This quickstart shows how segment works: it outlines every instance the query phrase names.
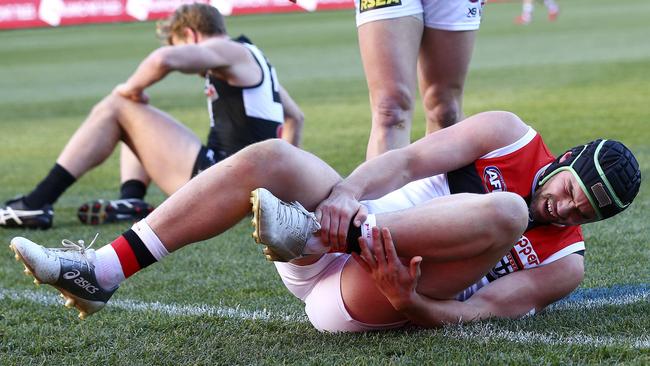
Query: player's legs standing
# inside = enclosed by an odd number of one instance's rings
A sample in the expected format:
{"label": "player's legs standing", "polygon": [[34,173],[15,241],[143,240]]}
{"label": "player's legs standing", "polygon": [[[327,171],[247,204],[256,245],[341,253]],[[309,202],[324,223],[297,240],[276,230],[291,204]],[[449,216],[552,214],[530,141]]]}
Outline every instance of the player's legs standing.
{"label": "player's legs standing", "polygon": [[417,75],[416,68],[418,51],[422,34],[423,24],[421,18],[422,8],[419,0],[387,1],[381,7],[373,1],[359,0],[357,4],[357,20],[359,43],[364,70],[368,84],[372,118],[372,124],[366,157],[371,158],[388,150],[409,145]]}
{"label": "player's legs standing", "polygon": [[423,4],[424,14],[424,28],[418,63],[418,71],[419,85],[426,117],[426,132],[430,133],[442,128],[447,127],[463,119],[462,102],[464,85],[475,41],[476,31],[479,27],[482,9],[481,0],[442,1],[438,0],[424,0]]}

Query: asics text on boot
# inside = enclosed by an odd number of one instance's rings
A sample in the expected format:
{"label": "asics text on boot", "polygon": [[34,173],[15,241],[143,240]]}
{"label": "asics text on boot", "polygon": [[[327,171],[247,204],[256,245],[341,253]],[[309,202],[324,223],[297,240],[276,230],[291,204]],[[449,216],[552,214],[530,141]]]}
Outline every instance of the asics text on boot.
{"label": "asics text on boot", "polygon": [[118,287],[106,291],[100,287],[95,276],[93,262],[95,258],[94,250],[88,249],[92,243],[87,248],[81,240],[78,244],[67,240],[63,240],[64,248],[56,249],[46,248],[21,237],[16,237],[11,240],[10,248],[14,253],[16,259],[24,264],[26,274],[34,277],[34,283],[38,285],[42,283],[51,285],[61,292],[61,296],[65,299],[65,306],[70,308],[74,306],[80,311],[79,317],[83,319],[103,308]]}
{"label": "asics text on boot", "polygon": [[252,235],[256,242],[265,245],[263,252],[268,260],[285,262],[302,256],[304,248],[310,236],[321,228],[313,213],[309,212],[298,202],[287,203],[280,200],[267,190],[263,188],[259,188],[251,192],[251,199],[253,215],[252,223],[254,227],[254,231]]}

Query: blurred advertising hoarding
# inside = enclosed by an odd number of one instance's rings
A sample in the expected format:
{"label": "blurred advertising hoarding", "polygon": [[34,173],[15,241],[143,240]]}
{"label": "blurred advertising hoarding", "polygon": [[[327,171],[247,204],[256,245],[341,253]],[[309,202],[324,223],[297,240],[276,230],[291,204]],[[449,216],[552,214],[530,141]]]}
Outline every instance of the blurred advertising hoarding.
{"label": "blurred advertising hoarding", "polygon": [[208,3],[216,7],[225,15],[231,15],[299,11],[307,11],[354,8],[354,0],[297,0],[296,4],[286,0],[0,0],[0,29],[59,26],[94,23],[121,22],[155,20],[167,17],[171,13],[180,5],[195,2]]}

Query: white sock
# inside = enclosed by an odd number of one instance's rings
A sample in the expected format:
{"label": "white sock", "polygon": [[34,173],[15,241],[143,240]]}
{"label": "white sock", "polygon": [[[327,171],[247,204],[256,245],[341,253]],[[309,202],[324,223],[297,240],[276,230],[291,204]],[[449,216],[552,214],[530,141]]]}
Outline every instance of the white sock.
{"label": "white sock", "polygon": [[131,229],[136,233],[141,240],[157,261],[162,260],[165,256],[170,255],[168,251],[157,236],[150,227],[145,220],[147,219],[138,222],[133,225]]}
{"label": "white sock", "polygon": [[[126,279],[117,254],[112,246],[108,244],[97,250],[94,262],[95,268],[95,274],[98,282],[101,287],[106,290],[113,289]],[[157,236],[144,219],[134,224],[131,228],[141,240],[157,261],[159,261],[169,253]]]}
{"label": "white sock", "polygon": [[372,232],[372,228],[376,226],[376,216],[373,214],[368,214],[367,218],[361,226],[361,234],[363,238],[365,238],[368,245],[368,248],[372,251],[374,243],[373,244]]}
{"label": "white sock", "polygon": [[105,290],[111,290],[120,284],[125,278],[119,259],[116,252],[110,244],[108,244],[95,251],[96,255],[94,263],[95,267],[95,275],[100,286]]}

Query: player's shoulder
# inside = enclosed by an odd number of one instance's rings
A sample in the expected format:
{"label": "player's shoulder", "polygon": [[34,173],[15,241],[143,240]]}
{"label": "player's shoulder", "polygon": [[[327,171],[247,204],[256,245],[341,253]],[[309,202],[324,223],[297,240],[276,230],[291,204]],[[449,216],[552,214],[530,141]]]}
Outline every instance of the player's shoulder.
{"label": "player's shoulder", "polygon": [[525,123],[515,113],[504,111],[488,111],[479,113],[470,117],[463,121],[468,136],[473,136],[477,145],[483,153],[482,155],[515,143],[529,134],[532,129]]}

